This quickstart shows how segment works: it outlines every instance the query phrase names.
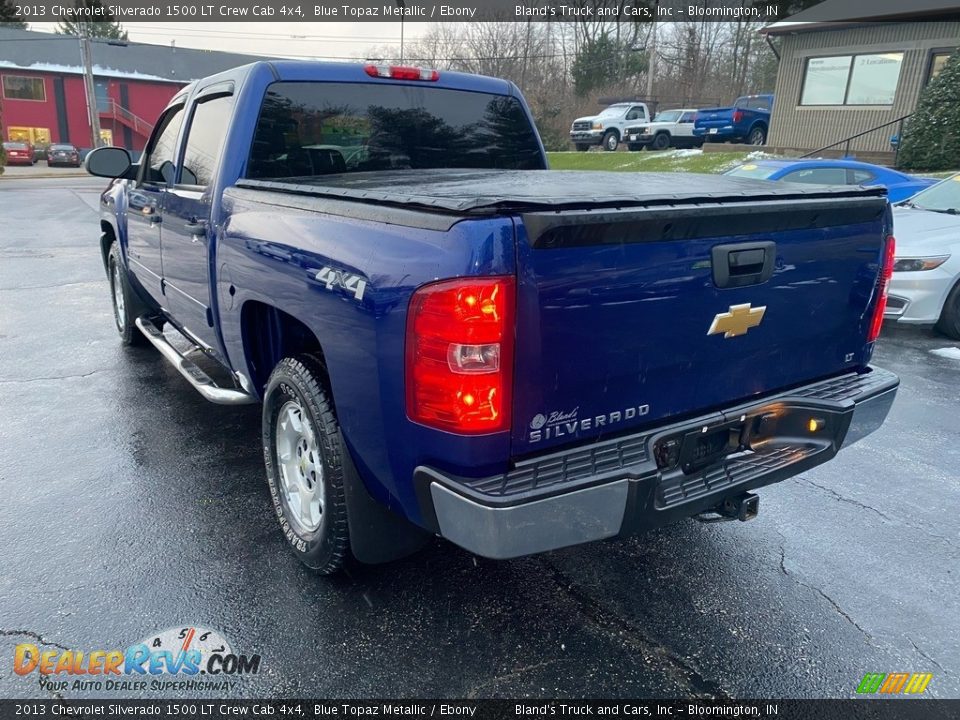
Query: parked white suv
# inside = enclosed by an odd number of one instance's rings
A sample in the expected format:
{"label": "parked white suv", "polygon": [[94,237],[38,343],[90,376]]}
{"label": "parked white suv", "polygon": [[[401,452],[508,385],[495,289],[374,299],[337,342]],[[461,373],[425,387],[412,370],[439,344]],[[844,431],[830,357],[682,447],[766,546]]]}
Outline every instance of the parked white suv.
{"label": "parked white suv", "polygon": [[647,122],[652,118],[645,103],[617,103],[606,108],[598,115],[577,118],[571,125],[570,138],[578,151],[587,151],[591,146],[600,145],[606,150],[614,151],[624,139],[624,129],[629,125]]}
{"label": "parked white suv", "polygon": [[652,122],[641,125],[631,125],[624,130],[623,142],[627,143],[629,150],[638,151],[648,147],[655,150],[662,150],[672,147],[700,147],[704,140],[693,135],[693,130],[697,113],[697,109],[672,109],[659,112]]}

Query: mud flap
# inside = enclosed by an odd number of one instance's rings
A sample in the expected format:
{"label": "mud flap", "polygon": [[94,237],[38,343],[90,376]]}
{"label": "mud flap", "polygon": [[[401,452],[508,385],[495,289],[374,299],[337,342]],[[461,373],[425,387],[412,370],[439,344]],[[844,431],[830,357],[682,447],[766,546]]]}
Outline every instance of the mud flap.
{"label": "mud flap", "polygon": [[402,517],[371,497],[357,471],[349,451],[341,436],[341,443],[344,477],[344,488],[348,518],[350,545],[354,556],[360,563],[375,564],[390,562],[412,554],[422,549],[431,541],[433,534],[419,527]]}

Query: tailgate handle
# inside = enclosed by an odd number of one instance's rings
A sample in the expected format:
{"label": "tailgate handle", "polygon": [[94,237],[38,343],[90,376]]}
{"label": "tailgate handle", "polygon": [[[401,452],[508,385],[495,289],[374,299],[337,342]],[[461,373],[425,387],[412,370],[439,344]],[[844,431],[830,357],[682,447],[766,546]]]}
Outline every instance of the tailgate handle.
{"label": "tailgate handle", "polygon": [[713,279],[717,287],[722,288],[742,287],[766,282],[772,276],[776,257],[776,247],[773,241],[719,245],[712,248]]}

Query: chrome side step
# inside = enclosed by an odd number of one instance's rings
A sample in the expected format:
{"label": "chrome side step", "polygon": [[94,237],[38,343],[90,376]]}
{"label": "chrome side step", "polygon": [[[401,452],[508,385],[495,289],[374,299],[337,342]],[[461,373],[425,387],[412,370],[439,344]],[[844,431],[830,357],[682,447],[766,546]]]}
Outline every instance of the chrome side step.
{"label": "chrome side step", "polygon": [[208,401],[219,404],[234,405],[252,404],[257,402],[257,398],[242,390],[219,387],[200,367],[180,353],[165,337],[162,332],[149,318],[143,316],[136,319],[136,326],[157,349],[166,360],[171,363],[186,380]]}

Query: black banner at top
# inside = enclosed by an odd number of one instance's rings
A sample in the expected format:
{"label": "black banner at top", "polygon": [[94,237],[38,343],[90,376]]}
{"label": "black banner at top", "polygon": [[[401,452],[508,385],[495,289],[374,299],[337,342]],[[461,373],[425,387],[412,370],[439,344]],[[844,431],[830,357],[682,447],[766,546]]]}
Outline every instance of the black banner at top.
{"label": "black banner at top", "polygon": [[819,700],[659,700],[645,699],[623,700],[370,700],[296,699],[245,700],[198,698],[175,700],[0,700],[0,719],[11,720],[18,718],[162,718],[184,720],[218,720],[222,718],[272,718],[276,720],[349,720],[353,718],[386,718],[390,720],[407,720],[429,718],[437,720],[498,720],[505,719],[546,720],[574,720],[578,718],[611,718],[615,720],[658,720],[732,718],[762,718],[766,720],[955,720],[960,712],[960,700],[891,698],[881,699]]}
{"label": "black banner at top", "polygon": [[[568,22],[613,21],[627,22],[730,21],[778,22],[793,16],[803,4],[792,0],[447,0],[440,2],[417,0],[103,0],[100,4],[69,0],[8,0],[15,17],[28,22],[90,21],[149,22],[204,21],[369,22],[544,21]],[[827,0],[796,14],[796,22],[840,22],[956,19],[960,14],[956,3],[949,0],[916,0],[904,4],[876,3],[872,0]]]}

